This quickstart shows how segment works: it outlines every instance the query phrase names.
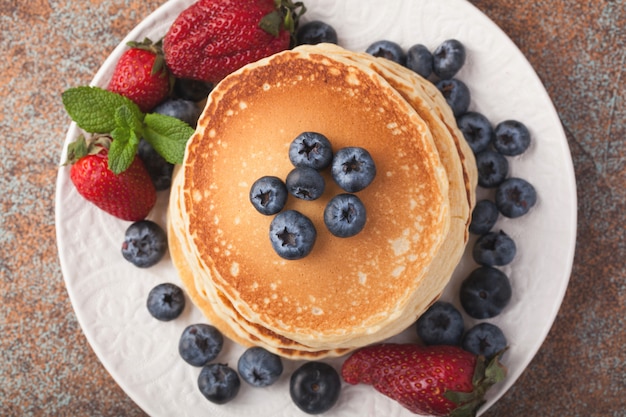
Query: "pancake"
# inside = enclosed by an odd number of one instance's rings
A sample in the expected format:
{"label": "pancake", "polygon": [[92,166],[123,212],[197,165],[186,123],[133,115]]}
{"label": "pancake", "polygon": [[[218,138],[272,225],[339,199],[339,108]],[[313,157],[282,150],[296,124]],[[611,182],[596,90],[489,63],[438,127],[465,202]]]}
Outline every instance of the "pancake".
{"label": "pancake", "polygon": [[[302,46],[249,65],[227,78],[214,89],[187,149],[184,165],[175,177],[168,213],[168,225],[172,257],[191,299],[226,336],[245,346],[259,345],[288,358],[300,359],[342,355],[350,350],[395,335],[410,325],[440,294],[450,278],[467,242],[469,220],[475,200],[476,169],[474,159],[443,97],[432,84],[410,71],[387,60],[350,52],[333,45]],[[312,218],[319,236],[311,255],[299,261],[285,261],[273,252],[268,236],[270,217],[258,214],[248,201],[249,186],[259,177],[272,174],[284,178],[292,167],[287,156],[288,145],[301,131],[317,131],[329,137],[335,151],[344,146],[361,146],[371,151],[379,174],[371,186],[358,194],[367,206],[368,220],[365,230],[351,239],[336,238],[325,230],[322,219],[323,207],[332,196],[342,192],[325,173],[327,190],[319,201],[306,202],[290,197],[287,209],[297,209]]]}
{"label": "pancake", "polygon": [[[415,297],[430,263],[443,243],[450,224],[447,176],[427,126],[410,105],[377,73],[324,57],[299,51],[288,51],[251,65],[228,77],[214,89],[187,149],[183,171],[183,223],[198,265],[194,267],[205,282],[221,291],[245,319],[305,345],[321,348],[373,333],[397,320]],[[259,215],[248,202],[248,187],[262,175],[274,175],[284,178],[292,167],[287,157],[288,145],[300,132],[313,130],[325,133],[336,149],[346,146],[363,146],[373,155],[380,173],[372,185],[360,193],[369,213],[366,229],[351,240],[335,238],[323,229],[321,218],[326,201],[340,191],[327,177],[327,190],[319,201],[307,202],[290,199],[287,209],[296,209],[309,216],[318,227],[318,239],[312,253],[300,261],[286,261],[277,257],[268,242],[267,232],[271,218]],[[425,287],[418,295],[429,303],[435,295]]]}

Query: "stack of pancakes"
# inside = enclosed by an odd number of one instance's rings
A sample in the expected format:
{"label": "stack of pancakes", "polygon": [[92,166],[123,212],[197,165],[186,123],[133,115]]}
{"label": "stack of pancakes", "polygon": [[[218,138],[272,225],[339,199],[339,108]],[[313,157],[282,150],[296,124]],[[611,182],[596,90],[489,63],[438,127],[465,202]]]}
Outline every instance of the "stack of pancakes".
{"label": "stack of pancakes", "polygon": [[[407,328],[440,295],[464,251],[475,193],[476,175],[475,161],[442,95],[432,84],[411,71],[388,60],[345,50],[332,44],[296,47],[249,65],[225,78],[212,92],[196,129],[188,144],[183,165],[176,170],[168,211],[170,253],[191,299],[226,336],[246,346],[257,345],[286,357],[299,359],[341,355],[353,349],[388,338]],[[367,149],[377,165],[377,176],[371,185],[358,193],[367,210],[367,222],[363,231],[351,238],[333,237],[323,224],[323,208],[332,197],[342,192],[325,172],[326,190],[320,199],[306,202],[290,196],[285,209],[297,210],[309,217],[317,228],[317,240],[311,253],[301,260],[284,260],[275,253],[269,240],[269,226],[273,217],[259,214],[249,201],[249,190],[255,179],[271,174],[284,179],[293,167],[287,155],[291,140],[306,130],[322,133],[330,140],[334,150],[353,145]]]}

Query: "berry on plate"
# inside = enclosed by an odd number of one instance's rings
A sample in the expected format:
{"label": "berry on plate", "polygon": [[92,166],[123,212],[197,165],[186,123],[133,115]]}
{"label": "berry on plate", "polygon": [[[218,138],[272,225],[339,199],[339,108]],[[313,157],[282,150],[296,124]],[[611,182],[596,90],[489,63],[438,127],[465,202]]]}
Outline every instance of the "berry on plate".
{"label": "berry on plate", "polygon": [[470,90],[465,83],[457,79],[453,78],[451,79],[443,79],[437,82],[436,86],[441,92],[452,110],[455,117],[458,117],[468,111],[471,98]]}
{"label": "berry on plate", "polygon": [[514,240],[503,231],[498,232],[489,232],[481,236],[475,241],[472,252],[473,259],[479,264],[490,266],[501,266],[506,265],[513,261],[516,254],[516,246]]}
{"label": "berry on plate", "polygon": [[164,256],[168,247],[167,236],[165,231],[156,223],[150,220],[141,220],[131,224],[126,230],[121,250],[124,259],[141,268],[147,268],[152,266],[159,262]]}
{"label": "berry on plate", "polygon": [[376,57],[379,57],[387,59],[402,65],[406,65],[406,54],[401,46],[395,42],[387,40],[381,40],[374,42],[367,47],[366,52],[367,53]]}
{"label": "berry on plate", "polygon": [[237,369],[242,379],[251,385],[257,387],[265,387],[274,384],[279,378],[283,371],[283,365],[281,359],[278,355],[272,353],[261,347],[250,347],[239,357]]}
{"label": "berry on plate", "polygon": [[424,78],[428,78],[433,72],[433,55],[427,47],[421,44],[416,44],[407,49],[406,67],[412,70]]}
{"label": "berry on plate", "polygon": [[224,364],[210,364],[203,367],[198,377],[198,387],[201,393],[211,402],[218,404],[224,404],[235,398],[239,391],[241,383],[238,375],[235,370]]}
{"label": "berry on plate", "polygon": [[120,58],[115,67],[114,72],[107,88],[110,91],[123,95],[136,103],[143,112],[148,112],[161,102],[167,98],[172,86],[171,77],[166,67],[160,42],[154,43],[148,38],[141,42],[128,42],[130,49],[126,50]]}
{"label": "berry on plate", "polygon": [[477,112],[469,111],[457,117],[457,124],[467,142],[474,154],[477,154],[489,148],[489,147],[493,141],[494,131],[492,124],[483,114]]}
{"label": "berry on plate", "polygon": [[137,154],[142,161],[152,181],[156,191],[162,191],[167,190],[171,187],[174,165],[165,160],[154,148],[151,144],[142,138],[139,142]]}
{"label": "berry on plate", "polygon": [[282,0],[278,2],[271,0],[199,0],[180,13],[169,29],[163,40],[163,48],[167,65],[176,77],[199,80],[211,83],[217,83],[226,76],[247,64],[289,48],[292,34],[297,26],[298,18],[306,11],[301,3],[294,3],[290,0]]}
{"label": "berry on plate", "polygon": [[156,191],[151,179],[143,163],[138,156],[134,156],[129,167],[118,175],[109,168],[109,149],[111,145],[111,138],[106,136],[100,136],[88,143],[82,136],[68,148],[68,163],[72,164],[70,172],[70,178],[76,189],[81,196],[106,212],[123,220],[136,221],[144,219],[156,204]]}
{"label": "berry on plate", "polygon": [[325,363],[312,361],[305,363],[293,372],[290,381],[290,396],[299,409],[309,414],[318,414],[326,412],[334,406],[338,400],[341,388],[341,380],[337,371],[331,366]]}
{"label": "berry on plate", "polygon": [[416,322],[416,331],[421,341],[426,345],[460,345],[461,340],[464,332],[464,322],[461,314],[453,304],[443,301],[437,301],[424,313],[420,316]]}
{"label": "berry on plate", "polygon": [[478,183],[481,187],[488,188],[494,188],[501,184],[507,177],[509,170],[509,164],[506,158],[498,152],[488,149],[486,149],[475,155],[478,174]]}
{"label": "berry on plate", "polygon": [[362,383],[371,385],[379,392],[395,400],[414,413],[436,416],[475,416],[478,409],[484,402],[484,394],[494,384],[504,379],[506,370],[497,356],[487,364],[484,357],[477,356],[457,346],[423,346],[415,344],[380,344],[366,347],[356,351],[344,362],[342,369],[343,379],[350,384]]}
{"label": "berry on plate", "polygon": [[505,120],[497,125],[494,132],[495,132],[494,146],[502,155],[513,156],[520,155],[526,151],[530,145],[530,133],[527,127],[521,122],[514,120]]}
{"label": "berry on plate", "polygon": [[506,348],[507,342],[505,335],[499,327],[493,324],[484,322],[486,323],[480,323],[469,329],[463,337],[462,344],[463,349],[467,350],[477,355],[481,355],[487,358],[491,358]]}
{"label": "berry on plate", "polygon": [[462,67],[464,65],[466,56],[465,49],[462,43],[455,39],[449,39],[444,41],[437,47],[433,53],[433,72],[441,79],[451,79]]}
{"label": "berry on plate", "polygon": [[512,289],[508,277],[501,271],[495,268],[488,266],[483,266],[472,271],[468,277],[462,282],[460,292],[460,301],[466,313],[472,317],[478,319],[486,319],[498,316],[508,304],[512,295]]}
{"label": "berry on plate", "polygon": [[322,43],[329,43],[338,44],[338,37],[334,28],[330,25],[321,21],[310,21],[300,26],[296,32],[296,45],[310,44],[310,45]]}
{"label": "berry on plate", "polygon": [[190,126],[195,128],[199,117],[203,109],[193,101],[181,99],[167,99],[156,106],[152,111],[155,113],[161,114],[176,118],[186,123]]}
{"label": "berry on plate", "polygon": [[511,218],[516,218],[524,215],[536,204],[537,198],[537,194],[535,189],[530,183],[523,179],[514,177],[506,180],[496,188],[495,201],[499,211],[505,216]]}
{"label": "berry on plate", "polygon": [[187,326],[183,331],[180,338],[178,347],[180,356],[190,365],[199,367],[207,364],[216,358],[221,351],[223,346],[224,338],[217,328],[211,325],[199,323]]}
{"label": "berry on plate", "polygon": [[150,314],[155,318],[161,321],[169,321],[178,317],[184,309],[185,305],[185,299],[184,294],[181,288],[174,284],[168,283],[164,283],[158,285],[152,289],[149,293],[147,301],[147,308]]}
{"label": "berry on plate", "polygon": [[469,231],[474,234],[482,235],[490,231],[497,221],[499,214],[496,204],[493,201],[486,199],[477,202],[472,212],[471,222],[469,226]]}

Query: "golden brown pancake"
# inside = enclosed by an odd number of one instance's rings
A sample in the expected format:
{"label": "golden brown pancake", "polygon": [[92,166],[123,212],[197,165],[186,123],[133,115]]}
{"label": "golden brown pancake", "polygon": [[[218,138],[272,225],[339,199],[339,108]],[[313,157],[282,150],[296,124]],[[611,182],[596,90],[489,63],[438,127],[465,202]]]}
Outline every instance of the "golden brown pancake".
{"label": "golden brown pancake", "polygon": [[[288,51],[251,65],[226,78],[212,93],[187,151],[180,181],[180,193],[173,191],[170,206],[170,240],[175,240],[172,255],[193,301],[230,337],[245,345],[260,343],[288,357],[318,357],[341,354],[347,350],[402,332],[441,292],[455,266],[443,265],[442,258],[460,256],[467,237],[467,223],[473,202],[466,196],[473,195],[472,174],[460,160],[465,156],[452,137],[459,133],[434,102],[441,97],[426,99],[423,92],[412,94],[414,80],[391,67],[376,64],[346,51],[319,46]],[[335,150],[345,146],[361,146],[369,150],[377,164],[378,176],[369,188],[359,193],[369,213],[365,230],[351,239],[336,238],[326,231],[321,218],[326,201],[341,191],[326,174],[327,190],[320,200],[310,203],[290,198],[287,209],[297,209],[310,217],[317,227],[318,239],[311,254],[300,261],[285,261],[274,253],[268,238],[270,217],[259,214],[248,201],[249,186],[260,176],[273,175],[285,178],[291,167],[287,154],[289,143],[302,131],[317,131],[328,136]]]}

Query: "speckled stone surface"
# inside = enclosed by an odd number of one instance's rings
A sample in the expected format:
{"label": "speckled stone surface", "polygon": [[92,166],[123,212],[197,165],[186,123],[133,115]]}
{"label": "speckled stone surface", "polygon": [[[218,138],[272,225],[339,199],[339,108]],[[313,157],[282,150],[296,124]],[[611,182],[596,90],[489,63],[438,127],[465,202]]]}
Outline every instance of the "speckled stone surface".
{"label": "speckled stone surface", "polygon": [[[134,26],[164,1],[102,0],[75,2],[64,0],[37,0],[28,2],[0,0],[0,111],[0,130],[2,134],[0,192],[0,241],[2,245],[0,261],[0,415],[119,416],[139,416],[144,415],[107,373],[88,345],[75,318],[63,283],[55,241],[54,210],[55,177],[60,151],[69,121],[60,104],[60,93],[66,88],[87,83],[112,49]],[[508,0],[478,0],[472,2],[503,29],[527,57],[543,81],[564,125],[575,165],[579,203],[578,242],[571,281],[556,322],[536,357],[515,385],[485,416],[537,416],[613,417],[626,415],[626,229],[626,78],[626,3],[622,0],[558,0],[531,2]]]}

